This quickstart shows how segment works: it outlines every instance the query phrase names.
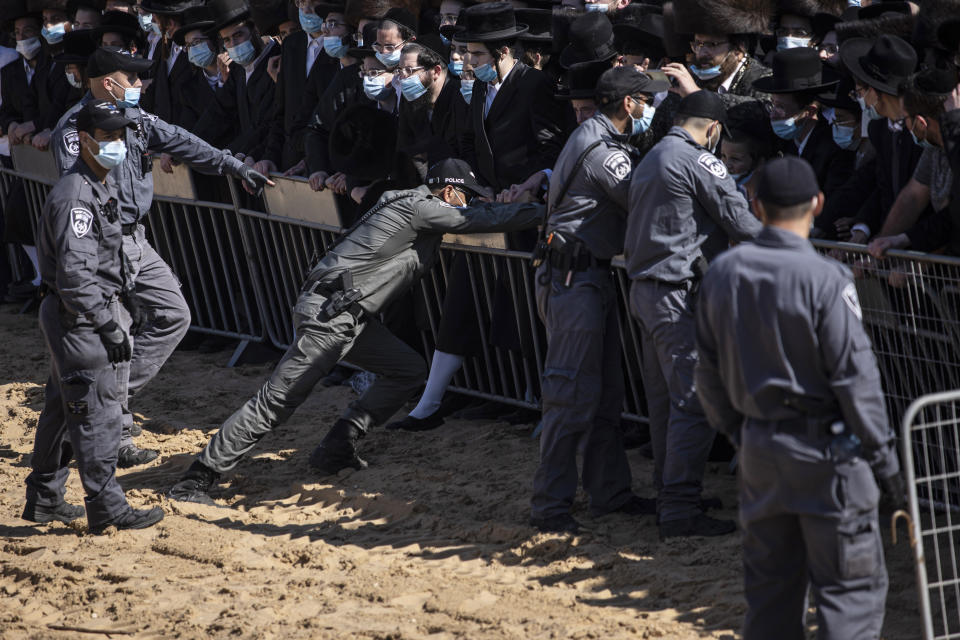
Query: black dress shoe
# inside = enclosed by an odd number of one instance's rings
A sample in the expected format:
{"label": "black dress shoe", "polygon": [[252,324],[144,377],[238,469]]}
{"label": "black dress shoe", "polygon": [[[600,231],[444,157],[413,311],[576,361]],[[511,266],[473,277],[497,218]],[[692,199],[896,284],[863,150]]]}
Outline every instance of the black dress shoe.
{"label": "black dress shoe", "polygon": [[136,445],[128,445],[121,448],[118,453],[117,467],[123,469],[145,464],[154,460],[158,457],[158,452],[154,450],[139,449]]}
{"label": "black dress shoe", "polygon": [[736,531],[736,525],[734,521],[716,519],[701,513],[691,517],[661,522],[659,528],[660,540],[676,537],[689,537],[693,536],[712,537],[731,534]]}
{"label": "black dress shoe", "polygon": [[84,507],[63,502],[55,507],[47,507],[28,502],[25,506],[22,516],[22,519],[38,523],[48,523],[55,520],[64,523],[68,523],[83,517],[85,513]]}
{"label": "black dress shoe", "polygon": [[385,427],[389,430],[424,431],[432,430],[437,428],[444,424],[444,418],[440,416],[436,412],[425,418],[417,418],[409,415],[401,420],[390,423]]}
{"label": "black dress shoe", "polygon": [[211,506],[218,506],[209,495],[209,491],[219,478],[219,473],[207,467],[195,459],[182,478],[168,492],[168,497],[173,500],[203,504]]}
{"label": "black dress shoe", "polygon": [[650,498],[643,498],[639,496],[633,495],[624,504],[614,509],[607,511],[591,510],[592,516],[597,517],[613,513],[616,513],[633,516],[654,515],[657,511],[657,506],[656,499]]}
{"label": "black dress shoe", "polygon": [[539,531],[545,533],[579,533],[580,523],[569,514],[567,513],[542,518],[530,517],[530,525],[534,527]]}
{"label": "black dress shoe", "polygon": [[150,509],[142,510],[131,509],[122,515],[109,521],[90,528],[91,533],[100,535],[109,527],[113,526],[119,530],[130,529],[142,529],[150,527],[163,519],[164,513],[160,507],[155,507]]}

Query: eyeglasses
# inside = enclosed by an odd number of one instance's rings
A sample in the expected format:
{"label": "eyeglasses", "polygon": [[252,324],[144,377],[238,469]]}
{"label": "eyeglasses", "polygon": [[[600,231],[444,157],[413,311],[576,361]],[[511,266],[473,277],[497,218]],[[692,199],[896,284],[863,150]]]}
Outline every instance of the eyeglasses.
{"label": "eyeglasses", "polygon": [[444,26],[455,25],[458,18],[460,14],[447,13],[439,14],[439,22],[440,26]]}
{"label": "eyeglasses", "polygon": [[799,27],[779,27],[775,32],[777,37],[799,37],[804,38],[812,36],[812,33],[807,29]]}
{"label": "eyeglasses", "polygon": [[190,49],[201,46],[208,45],[210,41],[206,38],[201,37],[195,39],[191,42],[186,44],[185,48]]}
{"label": "eyeglasses", "polygon": [[788,115],[787,107],[772,102],[767,100],[762,103],[765,110],[768,115],[771,116],[789,117]]}
{"label": "eyeglasses", "polygon": [[630,95],[630,99],[637,103],[641,105],[645,105],[647,103],[647,99],[646,96],[636,96]]}
{"label": "eyeglasses", "polygon": [[405,40],[400,43],[395,45],[383,45],[379,43],[374,43],[372,46],[373,49],[379,53],[388,54],[392,53],[400,49],[405,45],[407,41]]}
{"label": "eyeglasses", "polygon": [[817,48],[820,53],[824,53],[830,56],[836,55],[838,52],[838,46],[835,44],[825,44],[820,44]]}
{"label": "eyeglasses", "polygon": [[703,41],[695,40],[690,43],[691,50],[696,54],[701,48],[711,50],[715,50],[724,45],[728,45],[729,41]]}
{"label": "eyeglasses", "polygon": [[323,26],[330,30],[335,29],[342,26],[346,26],[348,23],[340,21],[334,19],[330,19],[323,22]]}
{"label": "eyeglasses", "polygon": [[869,87],[865,87],[861,89],[860,87],[856,87],[848,93],[848,97],[852,100],[857,102],[864,98],[865,94],[869,91]]}
{"label": "eyeglasses", "polygon": [[468,48],[467,45],[455,45],[451,44],[450,49],[450,53],[451,55],[455,53],[461,56],[466,56],[468,52]]}
{"label": "eyeglasses", "polygon": [[382,76],[382,75],[391,73],[392,72],[382,69],[371,69],[367,70],[360,70],[358,75],[362,78],[377,78]]}
{"label": "eyeglasses", "polygon": [[406,67],[398,68],[394,71],[402,78],[406,78],[411,76],[415,73],[424,69],[424,66],[418,66],[414,67]]}

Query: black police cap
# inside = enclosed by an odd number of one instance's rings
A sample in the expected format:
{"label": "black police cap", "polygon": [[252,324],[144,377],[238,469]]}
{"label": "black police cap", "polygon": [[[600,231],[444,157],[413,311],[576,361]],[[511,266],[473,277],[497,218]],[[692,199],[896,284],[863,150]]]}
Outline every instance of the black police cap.
{"label": "black police cap", "polygon": [[425,184],[432,188],[440,188],[449,185],[468,190],[478,195],[482,195],[484,191],[471,168],[465,161],[455,158],[448,158],[438,162],[428,168]]}
{"label": "black police cap", "polygon": [[685,117],[700,117],[720,121],[726,130],[726,120],[727,114],[726,109],[719,95],[715,92],[704,90],[700,90],[683,97],[677,108],[677,115]]}
{"label": "black police cap", "polygon": [[142,73],[148,71],[153,65],[153,61],[135,56],[128,51],[118,47],[109,46],[97,49],[90,57],[87,64],[87,73],[89,78],[96,78],[108,75],[117,71],[136,73]]}
{"label": "black police cap", "polygon": [[598,103],[602,105],[618,101],[627,96],[635,95],[640,93],[653,94],[669,89],[669,82],[664,79],[656,80],[645,73],[638,70],[632,65],[618,67],[613,67],[604,72],[600,77],[596,86],[596,98]]}
{"label": "black police cap", "polygon": [[769,161],[762,166],[757,177],[756,196],[761,202],[787,207],[811,201],[820,191],[815,173],[810,164],[805,160],[796,156],[787,156]]}
{"label": "black police cap", "polygon": [[135,122],[123,115],[113,102],[104,100],[94,100],[83,106],[77,114],[77,130],[92,134],[95,129],[106,131],[115,131],[127,127],[131,128],[135,127]]}

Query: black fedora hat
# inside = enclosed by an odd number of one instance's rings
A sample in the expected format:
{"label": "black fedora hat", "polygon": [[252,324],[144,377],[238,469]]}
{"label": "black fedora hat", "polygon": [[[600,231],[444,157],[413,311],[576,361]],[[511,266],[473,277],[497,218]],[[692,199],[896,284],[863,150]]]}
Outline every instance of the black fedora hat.
{"label": "black fedora hat", "polygon": [[288,20],[286,0],[248,0],[250,5],[251,18],[261,35],[273,36],[279,34],[279,26]]}
{"label": "black fedora hat", "polygon": [[202,3],[202,0],[141,0],[141,8],[148,13],[160,15],[176,15],[181,13],[187,9]]}
{"label": "black fedora hat", "polygon": [[66,9],[69,16],[74,16],[79,8],[86,8],[100,11],[102,12],[105,7],[105,0],[68,0]]}
{"label": "black fedora hat", "polygon": [[25,0],[9,0],[4,2],[0,3],[0,28],[5,31],[12,30],[14,22],[18,19],[26,17],[33,17],[37,19],[41,19],[41,14],[35,11],[31,11]]}
{"label": "black fedora hat", "polygon": [[912,10],[909,2],[899,1],[894,1],[876,2],[866,7],[860,8],[857,13],[857,18],[861,20],[877,18],[886,13],[893,13],[910,14]]}
{"label": "black fedora hat", "polygon": [[835,30],[836,24],[842,21],[842,18],[833,14],[821,12],[814,15],[811,20],[813,33],[817,38],[821,40],[830,32]]}
{"label": "black fedora hat", "polygon": [[214,26],[213,16],[208,7],[201,5],[202,6],[192,7],[186,10],[183,15],[183,25],[174,32],[173,39],[176,44],[181,46],[185,46],[185,37],[190,31],[200,30],[205,32]]}
{"label": "black fedora hat", "polygon": [[355,104],[342,111],[332,127],[329,143],[329,152],[331,163],[345,174],[362,179],[380,179],[386,177],[393,165],[397,134],[396,120],[391,114],[366,104]]}
{"label": "black fedora hat", "polygon": [[415,34],[418,34],[418,25],[417,18],[408,10],[401,7],[393,7],[387,11],[382,20],[391,22],[404,27]]}
{"label": "black fedora hat", "polygon": [[466,8],[461,11],[465,31],[457,35],[458,40],[465,42],[484,42],[513,39],[529,30],[525,25],[518,25],[513,7],[509,2],[495,2],[475,5]]}
{"label": "black fedora hat", "polygon": [[568,43],[561,53],[559,62],[564,69],[573,64],[597,60],[610,60],[617,56],[613,27],[606,15],[600,12],[590,12],[579,17],[572,22],[567,37]]}
{"label": "black fedora hat", "polygon": [[863,38],[855,38],[848,40],[841,45],[840,54],[842,63],[858,81],[884,93],[898,95],[902,86],[914,72],[917,62],[916,52],[908,42],[896,36],[882,35],[873,41]]}
{"label": "black fedora hat", "polygon": [[640,51],[653,62],[668,56],[663,42],[664,24],[663,15],[647,14],[639,17],[636,21],[622,22],[613,25],[616,49],[619,53],[629,55],[635,52]]}
{"label": "black fedora hat", "polygon": [[757,91],[774,94],[781,93],[793,93],[815,91],[821,91],[836,84],[837,80],[831,80],[823,78],[823,64],[816,49],[805,47],[799,47],[776,52],[773,57],[772,66],[772,75],[760,78],[753,82],[753,86]]}
{"label": "black fedora hat", "polygon": [[89,58],[97,48],[94,34],[94,30],[87,29],[67,32],[64,36],[62,43],[63,47],[63,51],[54,57],[55,62],[66,64],[80,64],[85,65]]}
{"label": "black fedora hat", "polygon": [[129,40],[140,35],[141,31],[137,17],[133,14],[122,11],[108,11],[103,14],[100,25],[92,30],[94,40],[99,42],[103,35],[107,33],[117,33],[123,36]]}
{"label": "black fedora hat", "polygon": [[372,48],[377,39],[378,22],[371,21],[364,25],[360,35],[361,37],[360,43],[355,42],[356,46],[352,47],[348,49],[348,56],[357,59],[361,59],[365,57],[374,57],[376,52]]}
{"label": "black fedora hat", "polygon": [[850,96],[855,87],[853,79],[849,74],[843,74],[833,88],[818,95],[817,99],[823,106],[842,109],[857,113],[861,111],[859,103]]}
{"label": "black fedora hat", "polygon": [[527,32],[519,36],[520,40],[526,42],[548,42],[552,41],[552,11],[548,9],[515,9],[516,22],[527,26]]}
{"label": "black fedora hat", "polygon": [[565,83],[555,95],[556,98],[564,100],[581,99],[594,99],[596,94],[596,87],[601,75],[612,67],[607,61],[590,61],[571,65],[567,70]]}
{"label": "black fedora hat", "polygon": [[943,21],[939,27],[937,32],[937,36],[941,44],[947,49],[952,52],[956,52],[960,46],[960,16],[948,19]]}
{"label": "black fedora hat", "polygon": [[250,19],[251,13],[247,0],[209,0],[207,6],[213,17],[214,24],[210,31],[218,31],[232,24],[235,24]]}

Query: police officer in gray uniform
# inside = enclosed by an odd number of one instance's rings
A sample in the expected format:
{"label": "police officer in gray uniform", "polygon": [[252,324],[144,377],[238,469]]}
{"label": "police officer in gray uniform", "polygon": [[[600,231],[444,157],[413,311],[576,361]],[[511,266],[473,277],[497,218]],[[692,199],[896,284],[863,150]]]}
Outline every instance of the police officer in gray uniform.
{"label": "police officer in gray uniform", "polygon": [[52,136],[51,146],[59,169],[64,174],[73,164],[80,149],[76,127],[77,112],[86,104],[96,99],[113,101],[137,126],[126,134],[127,157],[111,176],[118,190],[129,291],[124,293],[124,302],[134,317],[133,357],[130,363],[118,369],[124,418],[124,435],[117,466],[123,468],[145,463],[156,458],[157,452],[137,449],[130,435],[133,419],[127,405],[127,397],[142,389],[158,372],[189,328],[190,314],[176,277],[146,239],[141,221],[149,212],[153,198],[152,154],[164,152],[204,173],[237,175],[249,190],[260,189],[267,179],[225,151],[217,150],[182,128],[171,125],[139,108],[140,81],[136,75],[150,69],[152,62],[136,57],[117,47],[102,47],[90,57],[87,68],[90,90],[79,103],[62,117]]}
{"label": "police officer in gray uniform", "polygon": [[77,123],[80,157],[47,196],[40,223],[38,249],[44,296],[40,309],[40,324],[51,359],[51,373],[46,386],[46,402],[37,425],[23,517],[34,522],[69,521],[82,517],[85,509],[65,503],[64,494],[69,462],[75,457],[85,493],[86,512],[90,530],[97,533],[111,525],[121,528],[145,528],[163,518],[162,509],[132,510],[115,476],[121,429],[121,414],[115,367],[132,356],[128,337],[129,317],[118,300],[123,287],[121,226],[115,188],[106,178],[122,160],[126,151],[124,132],[135,125],[110,102],[93,100],[78,113]]}
{"label": "police officer in gray uniform", "polygon": [[715,434],[708,425],[695,392],[693,374],[696,357],[693,306],[706,261],[727,248],[729,241],[740,241],[754,237],[762,226],[750,212],[733,179],[713,152],[721,137],[726,113],[718,94],[701,90],[687,96],[679,103],[675,125],[634,170],[629,195],[630,208],[625,239],[625,258],[631,284],[629,309],[641,328],[642,374],[649,411],[651,438],[655,462],[654,483],[658,491],[658,514],[661,538],[694,535],[721,535],[734,532],[735,523],[706,516],[701,502],[702,480],[707,459]]}
{"label": "police officer in gray uniform", "polygon": [[578,486],[577,451],[583,440],[583,483],[594,515],[615,512],[635,514],[654,513],[653,501],[641,499],[630,491],[632,478],[622,440],[620,421],[624,389],[620,353],[619,311],[610,266],[610,259],[622,252],[634,150],[626,140],[643,129],[645,109],[652,109],[653,94],[670,88],[666,80],[656,81],[631,66],[608,69],[600,77],[595,90],[598,113],[581,124],[572,134],[554,166],[548,199],[548,216],[544,230],[543,261],[537,272],[537,304],[547,332],[547,351],[542,383],[543,429],[540,438],[540,463],[534,478],[531,524],[542,531],[578,531],[579,525],[569,512]]}
{"label": "police officer in gray uniform", "polygon": [[[543,206],[534,204],[486,205],[464,208],[471,194],[481,189],[468,165],[460,159],[447,159],[428,169],[427,184],[411,190],[387,191],[326,254],[310,272],[293,311],[297,337],[261,390],[225,422],[184,476],[168,493],[174,499],[211,504],[208,491],[220,474],[230,471],[258,440],[287,419],[317,384],[341,359],[376,374],[376,380],[361,397],[350,405],[311,455],[310,464],[323,475],[334,474],[345,468],[363,469],[368,464],[358,456],[357,445],[370,428],[387,420],[416,392],[427,376],[424,359],[382,325],[376,315],[426,273],[435,262],[444,233],[503,232],[533,227],[542,219]],[[390,114],[362,107],[378,120],[391,119]]]}
{"label": "police officer in gray uniform", "polygon": [[879,491],[874,475],[895,502],[902,502],[905,492],[884,403],[877,364],[863,325],[857,292],[849,269],[815,252],[807,239],[815,216],[821,212],[825,198],[807,161],[790,156],[765,164],[758,178],[755,205],[766,226],[754,242],[737,246],[712,263],[702,284],[696,317],[697,344],[700,356],[696,371],[697,390],[711,425],[739,444],[740,496],[747,610],[743,636],[745,640],[804,639],[805,595],[809,584],[817,605],[818,639],[878,639],[882,625],[887,584],[877,510]]}

